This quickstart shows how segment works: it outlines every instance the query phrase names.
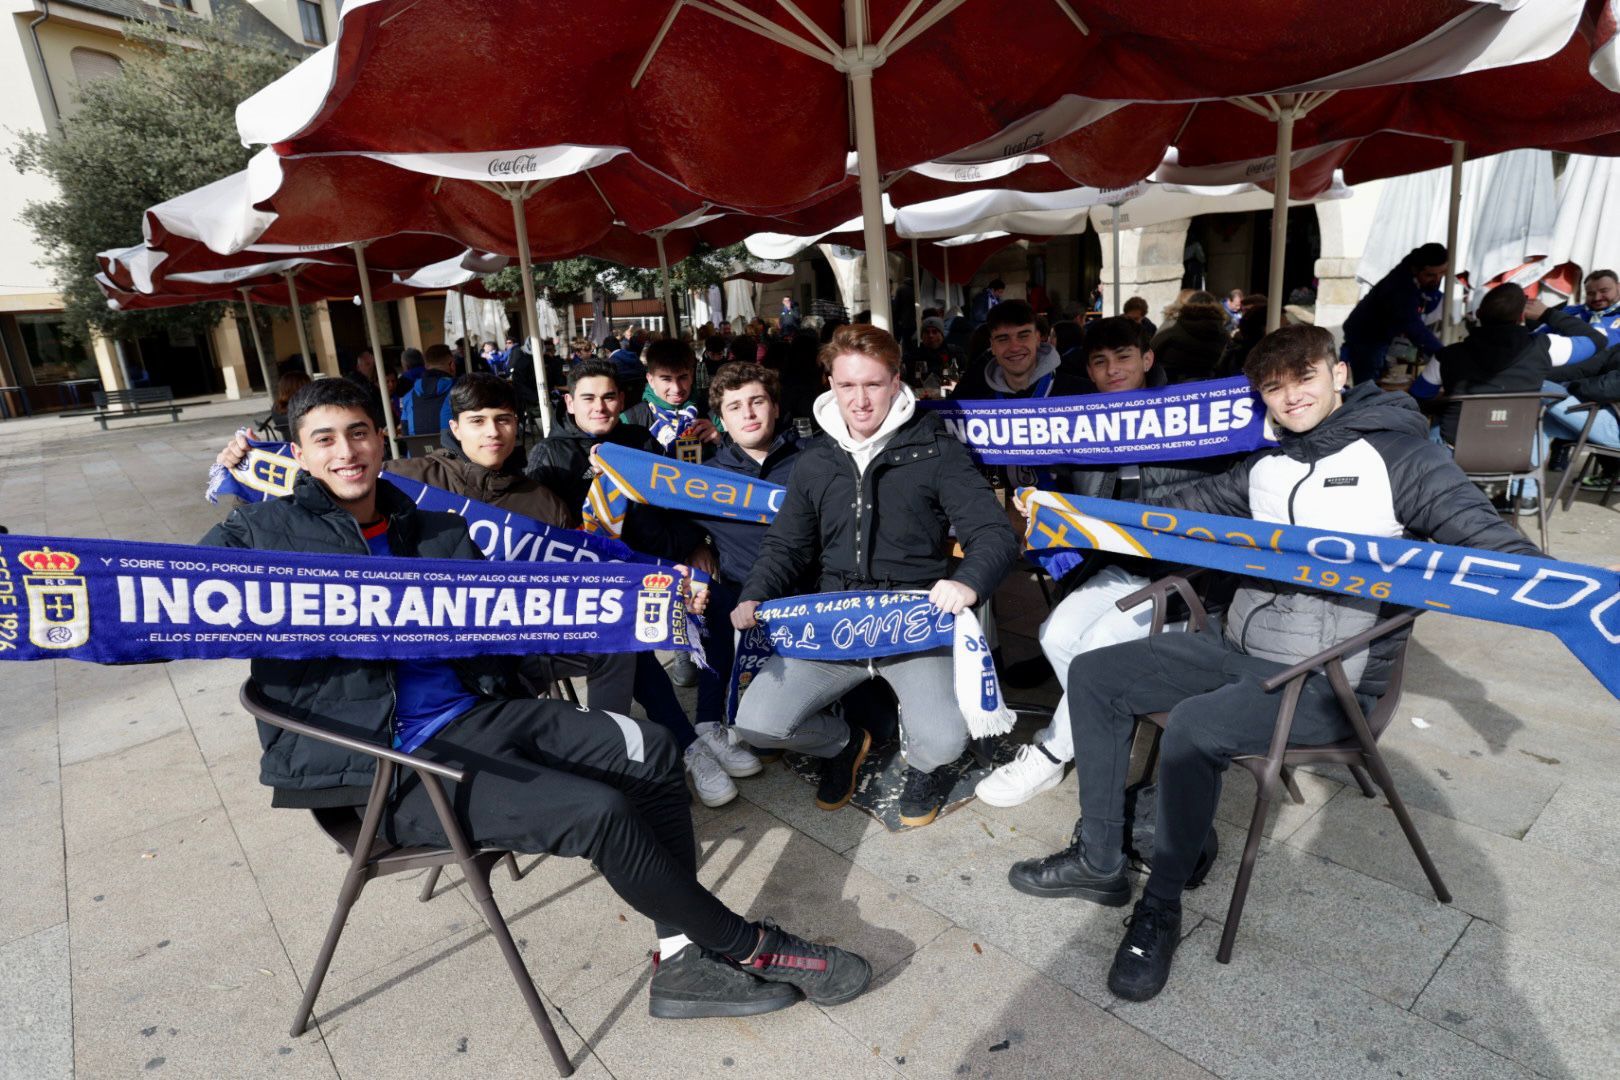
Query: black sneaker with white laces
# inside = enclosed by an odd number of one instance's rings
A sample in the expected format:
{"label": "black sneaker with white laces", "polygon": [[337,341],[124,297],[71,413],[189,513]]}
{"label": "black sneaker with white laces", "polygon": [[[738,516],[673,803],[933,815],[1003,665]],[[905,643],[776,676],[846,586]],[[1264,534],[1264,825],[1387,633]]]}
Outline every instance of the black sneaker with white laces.
{"label": "black sneaker with white laces", "polygon": [[864,992],[871,981],[872,971],[868,962],[858,955],[833,946],[809,942],[781,929],[773,921],[765,920],[761,925],[763,933],[759,947],[753,957],[739,966],[762,980],[794,986],[815,1004],[826,1006],[846,1003]]}
{"label": "black sneaker with white laces", "polygon": [[1174,953],[1180,941],[1181,912],[1173,911],[1144,895],[1126,921],[1127,932],[1116,953],[1108,978],[1108,987],[1114,995],[1132,1001],[1146,1001],[1156,996],[1166,985]]}
{"label": "black sneaker with white laces", "polygon": [[754,1016],[783,1009],[797,1002],[800,996],[796,988],[781,982],[770,982],[748,973],[727,958],[690,943],[674,955],[666,958],[655,953],[649,1000],[649,1012],[652,1017],[678,1019]]}
{"label": "black sneaker with white laces", "polygon": [[904,786],[899,798],[899,814],[901,823],[908,827],[920,827],[931,823],[937,816],[945,797],[945,792],[935,773],[923,772],[908,765],[905,772]]}
{"label": "black sneaker with white laces", "polygon": [[851,726],[849,740],[838,754],[824,761],[816,797],[816,805],[823,810],[835,811],[846,805],[853,797],[859,772],[871,747],[871,735],[863,729]]}

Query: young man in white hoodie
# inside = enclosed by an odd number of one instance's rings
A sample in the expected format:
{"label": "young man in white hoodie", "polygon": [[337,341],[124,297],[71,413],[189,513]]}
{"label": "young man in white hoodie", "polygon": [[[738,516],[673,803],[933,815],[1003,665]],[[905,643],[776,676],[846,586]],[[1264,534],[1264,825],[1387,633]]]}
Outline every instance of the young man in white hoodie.
{"label": "young man in white hoodie", "polygon": [[[992,594],[1019,557],[1019,543],[992,491],[964,448],[934,415],[916,411],[914,394],[901,381],[901,349],[887,330],[862,324],[840,327],[819,356],[832,388],[817,399],[813,413],[827,436],[801,453],[781,509],[766,536],[732,617],[736,629],[751,628],[760,602],[792,594],[812,571],[819,591],[923,589],[939,609],[956,614]],[[899,698],[907,774],[899,804],[902,824],[924,826],[935,818],[945,795],[933,773],[962,754],[968,729],[954,696],[951,652],[949,648],[867,660],[813,661],[773,657],[761,668],[739,706],[736,733],[755,747],[779,747],[827,759],[817,804],[831,811],[848,802],[871,739],[823,710],[853,687],[871,678],[884,678]],[[952,529],[965,557],[952,571]]]}

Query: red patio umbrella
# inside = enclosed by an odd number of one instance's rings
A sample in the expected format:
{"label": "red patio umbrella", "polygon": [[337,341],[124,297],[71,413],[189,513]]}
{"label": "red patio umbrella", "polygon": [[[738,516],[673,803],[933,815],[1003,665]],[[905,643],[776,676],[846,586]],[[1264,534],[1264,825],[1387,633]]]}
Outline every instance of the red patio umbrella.
{"label": "red patio umbrella", "polygon": [[[970,164],[1016,155],[1136,101],[1179,101],[1307,87],[1332,76],[1347,85],[1370,85],[1501,63],[1504,37],[1531,53],[1568,38],[1567,0],[1540,0],[1534,12],[1513,0],[1362,0],[1357,4],[1301,5],[1283,0],[1230,0],[1220,5],[1183,3],[1149,21],[1130,0],[1039,0],[1012,8],[979,0],[704,0],[630,0],[606,7],[540,0],[493,5],[466,0],[364,0],[344,6],[335,43],[241,105],[237,122],[245,141],[288,154],[357,151],[412,157],[422,172],[469,166],[496,169],[511,155],[559,149],[620,148],[710,203],[767,215],[846,185],[846,156],[852,148],[864,164],[857,181],[871,247],[883,244],[877,212],[881,177],[974,144]],[[886,324],[887,270],[873,261],[874,316]],[[501,83],[500,107],[491,107],[487,71],[521,68],[524,77]],[[747,66],[688,62],[710,56],[758,58]]]}

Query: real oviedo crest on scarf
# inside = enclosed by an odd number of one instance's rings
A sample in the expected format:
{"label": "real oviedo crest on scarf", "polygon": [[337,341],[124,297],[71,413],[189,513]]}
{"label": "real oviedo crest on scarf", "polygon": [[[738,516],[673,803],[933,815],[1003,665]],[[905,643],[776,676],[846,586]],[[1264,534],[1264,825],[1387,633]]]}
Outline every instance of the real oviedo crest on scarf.
{"label": "real oviedo crest on scarf", "polygon": [[74,649],[88,642],[90,635],[89,594],[85,578],[77,573],[81,560],[74,553],[47,548],[22,552],[17,558],[27,571],[22,580],[29,607],[29,640],[40,648],[63,650]]}

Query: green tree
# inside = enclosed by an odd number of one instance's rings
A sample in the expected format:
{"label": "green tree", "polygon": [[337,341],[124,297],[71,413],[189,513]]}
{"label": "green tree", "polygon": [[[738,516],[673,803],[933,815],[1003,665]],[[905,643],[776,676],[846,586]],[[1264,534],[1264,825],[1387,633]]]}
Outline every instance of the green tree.
{"label": "green tree", "polygon": [[241,145],[234,122],[235,104],[289,69],[298,58],[272,44],[250,41],[233,22],[186,18],[171,27],[158,22],[132,23],[125,36],[136,48],[119,73],[79,88],[76,109],[55,134],[23,132],[11,162],[20,172],[41,174],[52,180],[59,194],[53,199],[27,203],[20,216],[36,233],[63,298],[66,333],[81,340],[92,330],[120,338],[139,337],[165,329],[204,331],[218,322],[224,305],[202,304],[129,314],[110,311],[94,279],[96,252],[140,242],[142,213],[147,207],[244,168],[252,153]]}

